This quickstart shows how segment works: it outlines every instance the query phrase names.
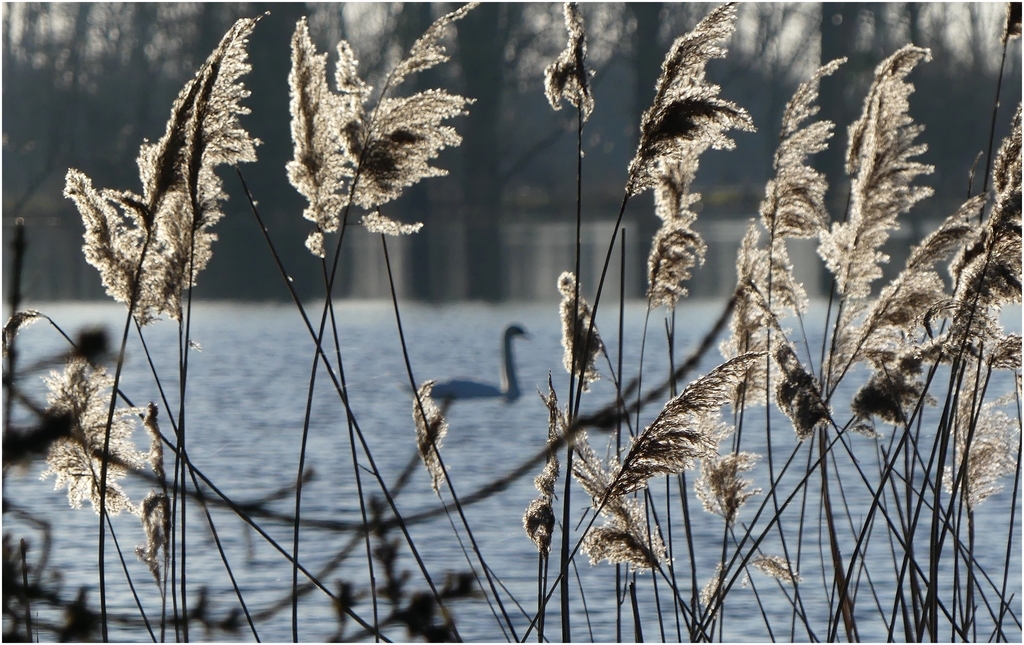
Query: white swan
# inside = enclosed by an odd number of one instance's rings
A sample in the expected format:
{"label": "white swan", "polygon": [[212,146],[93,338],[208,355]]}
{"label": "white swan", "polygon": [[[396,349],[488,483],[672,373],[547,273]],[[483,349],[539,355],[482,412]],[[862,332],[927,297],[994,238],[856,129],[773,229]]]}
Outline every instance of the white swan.
{"label": "white swan", "polygon": [[527,332],[520,325],[513,324],[506,328],[503,335],[503,365],[500,387],[490,384],[467,380],[453,380],[437,383],[433,386],[432,393],[433,398],[449,402],[454,400],[484,398],[504,398],[506,402],[513,402],[521,396],[516,374],[512,343],[513,339],[518,336],[528,337]]}

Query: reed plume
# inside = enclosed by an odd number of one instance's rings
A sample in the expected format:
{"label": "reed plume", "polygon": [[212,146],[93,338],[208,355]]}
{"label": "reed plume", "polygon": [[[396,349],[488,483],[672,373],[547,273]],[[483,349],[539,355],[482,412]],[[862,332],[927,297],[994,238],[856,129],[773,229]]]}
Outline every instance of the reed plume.
{"label": "reed plume", "polygon": [[423,383],[418,390],[413,405],[413,417],[416,424],[417,436],[417,444],[420,456],[426,468],[432,479],[432,486],[436,494],[440,489],[440,485],[444,480],[444,473],[437,453],[448,430],[448,424],[431,395],[432,388],[436,381],[428,380]]}
{"label": "reed plume", "polygon": [[141,503],[139,511],[146,538],[146,544],[136,546],[135,551],[137,557],[146,564],[158,584],[162,581],[161,573],[162,555],[166,550],[169,543],[169,500],[165,494],[154,491],[150,491]]}
{"label": "reed plume", "polygon": [[[227,198],[215,169],[218,165],[256,161],[256,141],[239,125],[238,116],[250,113],[240,102],[250,94],[238,79],[250,70],[246,51],[247,39],[259,18],[238,20],[175,100],[164,136],[155,143],[143,143],[137,160],[143,191],[142,196],[128,191],[96,190],[88,177],[73,168],[67,172],[64,195],[74,201],[84,221],[85,259],[98,270],[109,295],[129,305],[135,292],[134,316],[143,325],[163,314],[180,321],[182,291],[195,286],[196,276],[210,260],[212,242],[217,238],[211,227],[224,216],[219,203]],[[147,243],[153,248],[144,254]]]}
{"label": "reed plume", "polygon": [[773,357],[780,370],[782,378],[777,381],[776,392],[776,401],[778,406],[789,418],[793,424],[797,437],[801,441],[812,437],[816,428],[826,426],[830,418],[830,412],[823,401],[818,381],[806,371],[789,342],[777,338],[773,352]]}
{"label": "reed plume", "polygon": [[583,539],[582,551],[589,556],[592,565],[604,560],[611,564],[627,563],[639,572],[659,565],[666,558],[666,550],[662,537],[656,528],[649,532],[643,508],[636,500],[627,498],[608,505],[602,514],[607,518],[602,526],[592,528]]}
{"label": "reed plume", "polygon": [[[83,358],[73,357],[67,363],[63,372],[53,372],[46,378],[48,413],[55,416],[64,415],[72,421],[70,433],[55,440],[50,447],[46,460],[48,467],[41,475],[41,480],[55,475],[55,491],[66,487],[69,504],[74,508],[80,508],[83,501],[88,500],[99,515],[101,495],[100,477],[112,379],[103,368],[90,366]],[[106,513],[117,516],[123,509],[136,515],[140,512],[117,482],[133,470],[142,470],[146,455],[138,451],[132,441],[134,428],[133,417],[140,413],[139,408],[116,408],[109,430],[109,454],[105,497]]]}
{"label": "reed plume", "polygon": [[732,103],[718,98],[720,87],[705,82],[705,66],[710,59],[724,57],[728,51],[718,43],[729,37],[734,30],[735,4],[731,3],[715,9],[702,20],[692,32],[676,39],[662,66],[662,73],[656,83],[656,95],[651,107],[642,115],[638,148],[630,164],[626,193],[632,197],[652,187],[656,192],[656,213],[663,222],[654,239],[648,261],[648,298],[651,306],[674,306],[688,291],[679,283],[690,278],[690,269],[698,262],[703,262],[706,244],[691,227],[697,215],[690,207],[700,199],[700,194],[691,192],[690,187],[697,171],[700,155],[709,148],[732,149],[736,144],[724,133],[730,129],[754,131],[753,123],[746,111]]}
{"label": "reed plume", "polygon": [[9,347],[15,335],[22,329],[32,324],[43,316],[39,311],[30,309],[13,313],[4,326],[2,332],[2,357],[8,358]]}
{"label": "reed plume", "polygon": [[589,391],[589,383],[600,379],[596,366],[597,357],[605,348],[597,328],[593,325],[588,343],[588,329],[591,329],[592,308],[583,296],[579,294],[575,317],[573,311],[574,295],[577,291],[575,276],[570,272],[563,272],[558,279],[558,289],[561,294],[560,313],[562,327],[563,365],[568,373],[581,375],[582,391]]}
{"label": "reed plume", "polygon": [[[351,203],[370,211],[398,197],[404,189],[426,178],[447,175],[447,171],[428,164],[446,147],[460,145],[461,138],[452,127],[441,122],[462,114],[472,100],[435,88],[399,98],[383,96],[368,110],[372,89],[358,76],[358,63],[348,42],[339,42],[335,81],[337,91],[330,89],[326,76],[326,54],[318,54],[308,32],[306,20],[298,21],[292,41],[292,69],[289,77],[294,157],[287,165],[290,183],[309,201],[303,216],[317,225],[305,244],[315,256],[324,257],[323,235],[337,230],[343,213]],[[413,45],[408,55],[390,72],[381,94],[402,83],[408,75],[431,68],[450,59],[439,42],[452,22],[464,16],[475,5],[469,4],[436,20]],[[421,225],[405,226],[392,221],[377,213],[365,217],[362,223],[372,230],[395,234],[406,234],[418,231]]]}
{"label": "reed plume", "polygon": [[926,145],[913,143],[924,127],[915,125],[908,113],[908,98],[915,88],[904,80],[917,64],[932,59],[929,50],[907,45],[881,63],[876,67],[874,80],[865,99],[862,115],[849,129],[849,144],[846,160],[846,169],[852,180],[848,221],[833,224],[832,229],[822,233],[819,253],[835,277],[838,293],[851,298],[866,298],[870,293],[870,283],[882,275],[879,264],[889,258],[879,250],[888,238],[890,230],[898,229],[896,218],[933,192],[931,188],[911,185],[916,176],[933,173],[933,167],[910,160],[926,151]]}
{"label": "reed plume", "polygon": [[604,520],[602,526],[590,529],[582,541],[581,550],[589,556],[592,565],[606,559],[611,564],[627,563],[637,570],[651,569],[665,559],[666,553],[664,542],[656,526],[650,532],[643,509],[637,501],[615,492],[615,473],[622,469],[614,458],[607,468],[591,447],[585,432],[580,432],[575,438],[575,453],[577,458],[573,462],[573,475],[592,499],[592,508],[599,511]]}
{"label": "reed plume", "polygon": [[546,557],[549,552],[555,521],[555,517],[552,504],[560,467],[557,455],[556,447],[566,428],[565,413],[560,409],[549,373],[549,395],[539,394],[549,412],[549,421],[547,442],[548,452],[544,468],[534,481],[535,486],[541,495],[530,503],[524,515],[523,524],[528,535],[537,547],[538,551]]}
{"label": "reed plume", "polygon": [[643,488],[649,479],[664,474],[677,474],[693,466],[695,460],[714,457],[717,441],[711,431],[708,421],[717,419],[722,406],[729,401],[736,382],[744,376],[750,362],[764,358],[764,353],[748,353],[726,361],[704,376],[690,383],[679,395],[668,401],[654,422],[633,440],[610,492],[610,496],[620,496]]}
{"label": "reed plume", "polygon": [[[998,480],[1017,471],[1017,454],[1020,443],[1020,427],[1017,419],[1012,418],[1000,409],[1015,402],[1015,397],[1013,393],[977,407],[971,396],[961,396],[955,427],[955,455],[954,466],[947,466],[943,474],[943,486],[951,493],[955,477],[965,469],[962,484],[968,508],[974,509],[987,498],[1001,490]],[[965,377],[964,392],[971,392],[976,384],[973,375]]]}
{"label": "reed plume", "polygon": [[594,108],[594,100],[591,93],[589,73],[584,64],[587,48],[583,19],[577,2],[566,2],[563,6],[565,24],[568,35],[567,45],[556,60],[545,69],[545,94],[553,109],[561,110],[560,100],[566,100],[579,109],[583,122],[588,119]]}
{"label": "reed plume", "polygon": [[[740,477],[740,473],[751,471],[761,455],[747,452],[732,452],[722,456],[714,455],[703,457],[701,461],[701,473],[694,483],[694,491],[706,511],[723,517],[728,527],[733,525],[739,510],[749,498],[762,492],[760,488],[749,488],[753,481]],[[720,450],[724,439],[733,433],[733,427],[719,423],[717,428],[712,433]]]}
{"label": "reed plume", "polygon": [[679,299],[688,295],[688,290],[681,283],[691,278],[691,268],[704,262],[707,246],[700,234],[691,227],[698,216],[690,207],[701,199],[701,194],[689,190],[699,165],[698,153],[691,150],[684,158],[685,162],[662,166],[656,179],[655,192],[655,213],[663,221],[654,238],[648,260],[648,286],[647,297],[651,307],[666,306],[674,309]]}
{"label": "reed plume", "polygon": [[714,572],[702,589],[699,597],[700,603],[706,607],[710,607],[714,601],[718,591],[723,575],[724,568],[722,563],[719,561]]}
{"label": "reed plume", "polygon": [[661,166],[680,163],[710,147],[716,149],[733,149],[735,143],[723,133],[730,129],[755,130],[747,112],[733,103],[718,98],[720,87],[705,82],[705,66],[710,59],[724,57],[728,51],[718,44],[730,36],[735,28],[735,3],[729,3],[713,10],[689,33],[676,39],[662,64],[662,72],[656,83],[656,94],[652,105],[641,118],[640,137],[637,152],[630,163],[626,191],[630,195],[636,195],[656,185]]}
{"label": "reed plume", "polygon": [[[768,294],[772,311],[779,318],[806,311],[807,297],[802,285],[794,277],[784,239],[816,237],[826,230],[829,218],[825,202],[827,184],[824,175],[806,164],[807,157],[826,149],[834,127],[831,121],[806,122],[818,113],[817,101],[821,79],[833,73],[847,59],[837,59],[821,67],[806,81],[800,85],[787,105],[781,123],[780,140],[773,163],[776,174],[766,185],[765,197],[760,206],[761,224],[770,236],[764,249],[758,246],[759,234],[752,222],[743,241],[737,260],[738,283],[754,285],[763,294]],[[767,327],[764,308],[752,301],[754,293],[744,287],[739,292],[731,323],[732,335],[721,345],[722,355],[729,357],[750,351],[767,351]],[[743,389],[755,401],[761,400],[756,391],[763,390],[765,365],[754,365]]]}
{"label": "reed plume", "polygon": [[762,554],[754,557],[750,560],[751,565],[763,573],[783,582],[792,583],[797,583],[801,581],[800,577],[796,572],[792,570],[790,563],[784,558],[780,556]]}
{"label": "reed plume", "polygon": [[1000,41],[1005,46],[1011,39],[1021,37],[1022,6],[1020,2],[1006,2],[1006,10],[1004,28]]}
{"label": "reed plume", "polygon": [[955,355],[964,344],[972,344],[978,340],[997,340],[1003,336],[997,313],[1004,305],[1021,303],[1021,176],[1022,172],[1021,149],[1021,107],[1019,104],[1011,125],[1011,131],[1001,145],[993,167],[993,185],[995,196],[991,211],[974,244],[965,247],[954,261],[952,268],[956,282],[956,291],[945,309],[951,316],[951,324],[941,339],[947,353]]}
{"label": "reed plume", "polygon": [[[866,384],[862,386],[852,400],[852,410],[863,421],[874,415],[886,422],[899,425],[903,423],[924,392],[924,383],[917,378],[921,373],[923,363],[931,359],[928,343],[918,344],[916,331],[924,325],[929,314],[948,300],[943,281],[934,268],[935,264],[947,259],[967,242],[975,237],[975,222],[985,203],[985,196],[979,195],[968,200],[938,228],[912,249],[903,271],[883,289],[868,309],[863,322],[847,335],[854,341],[838,347],[834,359],[847,367],[857,362],[867,361],[874,371]],[[929,396],[925,399],[929,404],[935,401]]]}

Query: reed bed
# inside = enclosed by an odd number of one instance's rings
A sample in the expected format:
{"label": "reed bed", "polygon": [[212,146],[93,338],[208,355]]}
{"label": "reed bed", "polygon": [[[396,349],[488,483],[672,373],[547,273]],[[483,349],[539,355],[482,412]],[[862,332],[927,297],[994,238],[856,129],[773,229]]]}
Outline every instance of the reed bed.
{"label": "reed bed", "polygon": [[[526,448],[488,484],[472,489],[451,476],[444,460],[450,398],[435,396],[433,374],[410,358],[388,242],[422,228],[389,218],[388,207],[411,185],[446,173],[431,163],[443,149],[461,144],[458,123],[474,101],[441,89],[401,91],[405,79],[448,61],[444,45],[448,30],[476,6],[468,4],[436,20],[375,90],[360,79],[353,50],[342,40],[334,55],[318,52],[302,19],[292,39],[290,182],[307,201],[308,250],[322,262],[323,299],[318,313],[301,301],[258,211],[259,189],[246,185],[241,163],[256,163],[259,144],[243,128],[248,37],[267,16],[238,20],[174,102],[164,137],[139,149],[140,192],[96,188],[83,171],[68,169],[65,192],[84,218],[86,258],[127,313],[108,353],[104,333],[71,337],[44,312],[21,309],[19,268],[25,245],[19,228],[9,322],[4,326],[4,476],[10,492],[22,465],[45,459],[44,475],[79,509],[86,501],[97,515],[96,539],[98,598],[57,585],[45,552],[4,531],[4,636],[11,640],[109,640],[111,624],[133,628],[138,640],[255,639],[268,617],[290,613],[292,640],[304,639],[300,608],[309,595],[326,595],[336,609],[337,640],[461,640],[459,617],[472,599],[485,601],[496,641],[593,639],[586,596],[613,595],[617,640],[708,641],[728,639],[726,621],[757,621],[771,640],[1017,641],[1021,636],[1020,579],[1011,575],[1021,470],[1021,335],[1003,330],[1000,312],[1021,303],[1021,108],[1017,105],[1008,138],[991,144],[982,182],[966,177],[964,204],[913,248],[901,273],[882,285],[883,246],[904,215],[929,194],[923,129],[909,117],[912,70],[930,61],[930,51],[909,44],[879,63],[855,123],[817,121],[819,82],[846,62],[830,60],[802,83],[784,111],[772,178],[738,252],[736,290],[688,354],[677,353],[676,310],[686,307],[686,284],[708,250],[696,228],[700,195],[691,189],[705,150],[734,148],[731,132],[755,129],[751,117],[705,77],[707,62],[726,55],[736,6],[720,5],[669,48],[651,107],[640,116],[640,136],[597,284],[579,282],[584,128],[593,109],[584,19],[576,3],[565,3],[566,49],[545,70],[547,97],[553,109],[576,108],[577,124],[576,249],[575,269],[557,280],[566,389],[549,376],[548,391],[526,403],[548,411],[547,443]],[[266,499],[241,501],[221,492],[231,474],[202,472],[188,452],[204,421],[189,410],[189,356],[194,350],[192,289],[210,258],[227,189],[215,169],[234,166],[231,192],[245,198],[308,333],[308,391],[302,428],[284,428],[301,446],[293,477]],[[333,292],[346,233],[354,225],[380,235],[409,393],[408,465],[397,477],[378,468],[357,403],[350,398]],[[667,376],[623,363],[622,297],[616,330],[609,326],[607,280],[609,265],[626,260],[622,218],[631,199],[651,189],[661,225],[650,245],[645,325],[639,343],[646,348],[651,319],[663,314],[669,364]],[[531,597],[515,596],[504,581],[494,546],[477,540],[466,509],[532,476],[539,496],[524,509],[521,539],[536,545],[537,580]],[[314,402],[326,396],[340,402],[347,453],[336,455],[357,488],[350,510],[359,521],[309,516],[304,491],[312,477],[306,463]],[[271,605],[253,606],[236,576],[241,558],[221,542],[212,510],[233,513],[291,567],[291,592]],[[46,401],[34,399],[16,348],[19,329],[43,320],[68,342],[59,367],[45,377]],[[786,240],[813,239],[832,279],[826,314],[809,330],[808,298],[793,273]],[[211,535],[234,597],[232,610],[216,615],[190,569],[196,531]],[[415,524],[446,520],[465,557],[457,574],[431,571],[413,536]],[[845,212],[830,212],[825,197],[829,180],[809,160],[829,146],[845,145],[850,189]],[[122,377],[126,343],[134,334],[144,346],[159,400],[137,400]],[[146,331],[163,316],[177,326],[176,367],[161,371],[150,355]],[[396,502],[423,463],[438,504],[410,517]],[[48,524],[5,492],[4,514],[49,531]],[[323,571],[310,570],[302,555],[343,542]],[[1003,502],[1006,524],[978,525],[978,506]],[[579,570],[585,562],[607,569],[602,588],[585,588]],[[112,593],[135,597],[135,615],[114,614],[107,608]],[[1020,36],[1019,4],[1009,6],[1001,44]],[[126,513],[139,517],[135,533],[118,537],[110,517]],[[614,384],[614,398],[595,401],[591,386],[601,378]],[[132,478],[151,488],[142,499],[131,499],[120,483]],[[340,562],[361,562],[358,577],[335,577]],[[156,584],[160,603],[145,603],[135,588]],[[134,554],[152,578],[132,576]],[[108,571],[112,548],[123,566]],[[62,620],[38,620],[45,607]],[[287,514],[270,503],[290,499]]]}

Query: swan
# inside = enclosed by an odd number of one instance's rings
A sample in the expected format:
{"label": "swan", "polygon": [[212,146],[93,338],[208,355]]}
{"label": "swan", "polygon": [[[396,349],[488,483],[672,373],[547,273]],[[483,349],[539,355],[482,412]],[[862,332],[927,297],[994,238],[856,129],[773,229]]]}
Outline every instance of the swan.
{"label": "swan", "polygon": [[432,395],[435,399],[450,402],[454,400],[484,398],[501,398],[510,403],[520,398],[520,390],[516,375],[512,340],[518,336],[529,337],[527,333],[520,325],[512,324],[505,329],[503,335],[503,367],[500,387],[490,384],[467,380],[451,380],[437,383],[433,386]]}

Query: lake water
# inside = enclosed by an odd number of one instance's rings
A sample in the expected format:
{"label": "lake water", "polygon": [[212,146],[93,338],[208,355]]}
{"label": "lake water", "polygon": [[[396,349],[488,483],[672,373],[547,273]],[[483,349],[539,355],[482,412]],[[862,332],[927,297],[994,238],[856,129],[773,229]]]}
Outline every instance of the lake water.
{"label": "lake water", "polygon": [[[190,352],[187,396],[187,449],[197,467],[235,502],[255,501],[295,482],[312,357],[310,337],[294,306],[203,303],[195,305],[191,335],[202,349]],[[415,381],[461,377],[498,384],[500,369],[499,336],[506,325],[517,321],[531,334],[515,346],[522,398],[510,405],[499,400],[459,401],[447,412],[450,429],[441,453],[460,497],[511,471],[545,446],[548,412],[537,395],[551,374],[562,402],[569,382],[563,366],[557,303],[536,304],[404,306],[402,315]],[[337,303],[337,325],[353,411],[384,479],[392,484],[417,452],[407,376],[390,302],[346,301]],[[501,594],[520,638],[537,604],[537,554],[522,527],[522,512],[537,494],[531,481],[539,466],[504,490],[464,509],[482,554],[507,591]],[[69,509],[65,493],[38,479],[44,463],[6,472],[4,498],[29,508],[53,526],[49,570],[58,572],[66,598],[87,586],[89,606],[98,608],[97,517],[89,508]],[[306,463],[316,474],[303,490],[302,517],[358,522],[359,511],[343,405],[321,368],[311,414]],[[291,640],[291,610],[270,611],[290,595],[291,564],[231,512],[214,507],[212,517],[251,613],[262,614],[255,625],[263,642]],[[755,572],[751,586],[732,590],[722,622],[724,640],[809,639],[800,622],[792,633],[791,588]],[[616,639],[615,569],[605,563],[592,567],[581,553],[572,578],[573,640],[611,641]],[[884,640],[892,603],[893,559],[888,534],[879,516],[869,547],[868,570],[860,572],[855,611],[862,640]],[[813,478],[806,504],[800,570],[803,607],[818,639],[827,634],[830,557],[819,527],[818,481]],[[238,604],[199,505],[188,510],[188,589],[192,606],[201,588],[207,589],[209,615],[221,619]],[[976,559],[998,588],[1002,582],[1013,480],[1005,478],[1005,488],[978,507]],[[444,514],[408,527],[434,579],[470,568]],[[70,332],[100,324],[118,339],[124,323],[123,307],[104,304],[33,304]],[[160,599],[151,575],[131,552],[144,538],[137,518],[123,513],[112,522],[147,615],[158,623]],[[147,640],[114,548],[107,540],[108,611],[135,621],[133,626],[111,623],[111,640]],[[689,499],[699,587],[709,579],[721,554],[722,518],[704,512],[691,489]],[[852,551],[855,534],[839,502],[843,498],[858,529],[871,499],[844,452],[839,453],[843,489],[833,488],[844,558]],[[650,573],[636,577],[644,639],[678,639],[665,580],[657,580],[663,619],[660,623]],[[483,599],[453,600],[450,608],[462,638],[470,642],[507,639]],[[684,358],[719,316],[721,302],[682,302],[678,311],[676,362]],[[177,327],[166,320],[146,329],[146,338],[176,412]],[[336,633],[338,625],[329,597],[315,590],[300,601],[300,640],[323,641]],[[128,348],[121,388],[137,405],[160,400],[138,339],[134,334]],[[319,572],[348,542],[351,534],[310,527],[302,532],[300,560],[310,571]],[[663,313],[652,314],[644,359],[644,386],[659,384],[669,372]],[[43,321],[18,336],[22,368],[66,350],[63,340]],[[404,516],[440,508],[420,463],[395,501]],[[624,309],[624,358],[628,379],[638,368],[645,307],[634,301]],[[361,542],[341,564],[321,577],[331,591],[340,579],[352,583],[360,594],[368,589],[364,548]],[[671,526],[679,585],[688,599],[690,570],[676,486],[672,483]],[[1021,616],[1020,502],[1018,498],[1007,590],[1014,615]],[[775,472],[798,445],[787,419],[772,410]],[[881,441],[853,435],[850,441],[867,476],[878,480],[877,446],[888,446],[890,428]],[[764,454],[764,407],[748,411],[743,449]],[[615,399],[606,363],[599,364],[603,377],[585,397],[584,409],[595,409]],[[31,542],[30,560],[39,553],[40,533],[8,513],[3,530]],[[397,567],[408,572],[407,592],[428,588],[403,543]],[[603,336],[616,356],[617,312],[607,303],[598,322]],[[262,517],[260,525],[290,553],[292,525]],[[795,559],[800,495],[786,512],[786,542]],[[243,620],[237,634],[193,628],[191,639],[253,639]],[[656,479],[651,486],[661,523],[666,527],[665,479]],[[548,608],[547,637],[560,639],[557,592]],[[819,342],[823,306],[815,306],[806,320],[812,343]],[[764,497],[755,495],[743,510],[735,527],[740,536]],[[25,377],[25,387],[41,401],[46,368]],[[790,489],[807,466],[807,450],[802,448],[786,478]],[[574,487],[571,503],[575,522],[590,504],[581,489]],[[991,399],[1013,390],[1012,380],[1000,373],[990,387]],[[149,489],[146,482],[126,479],[125,488],[137,503]],[[988,639],[992,621],[982,602],[977,638]],[[623,639],[633,640],[633,622],[628,600],[623,609]],[[767,490],[768,469],[763,459],[749,477]],[[367,621],[372,615],[368,598],[358,595],[354,610]],[[782,555],[777,532],[762,544],[763,553]],[[293,496],[267,504],[269,509],[292,514]],[[1020,640],[1020,627],[1009,617],[1003,624],[1009,640]],[[931,410],[921,433],[925,454],[932,443],[928,422],[938,411]],[[705,373],[721,359],[713,349],[695,374]],[[858,375],[854,375],[834,400],[848,402]],[[591,443],[602,455],[608,435],[591,431]],[[1008,329],[1020,331],[1020,309],[1003,320]],[[371,475],[361,473],[365,490],[380,496]],[[407,640],[404,628],[392,627],[386,633],[395,640]],[[995,591],[983,580],[980,590],[992,603]],[[40,611],[40,621],[60,621],[60,615]],[[143,449],[149,444],[140,426],[135,443]],[[640,423],[649,423],[660,407],[648,409]],[[320,305],[309,305],[310,318],[319,321]],[[161,404],[162,431],[172,433]],[[837,405],[837,419],[846,420],[849,411]],[[768,632],[758,597],[773,631]]]}

